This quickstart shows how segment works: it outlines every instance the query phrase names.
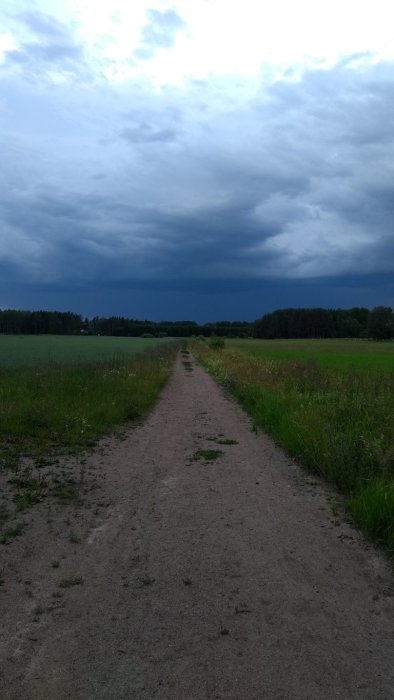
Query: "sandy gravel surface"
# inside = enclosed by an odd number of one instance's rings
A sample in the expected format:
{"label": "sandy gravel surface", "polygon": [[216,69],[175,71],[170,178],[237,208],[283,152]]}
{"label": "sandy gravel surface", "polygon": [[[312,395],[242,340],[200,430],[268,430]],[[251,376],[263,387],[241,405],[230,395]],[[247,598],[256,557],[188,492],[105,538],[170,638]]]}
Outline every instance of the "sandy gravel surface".
{"label": "sandy gravel surface", "polygon": [[[103,485],[87,494],[84,506],[52,509],[38,507],[24,536],[0,550],[5,583],[0,589],[1,635],[0,700],[139,700],[150,699],[313,700],[322,699],[389,700],[394,698],[394,578],[385,557],[367,544],[355,530],[332,514],[330,491],[287,458],[264,434],[253,431],[251,422],[199,367],[187,372],[179,356],[171,378],[154,411],[144,424],[129,431],[124,440],[111,439],[88,458],[87,469]],[[197,450],[221,450],[217,459],[207,462]]]}

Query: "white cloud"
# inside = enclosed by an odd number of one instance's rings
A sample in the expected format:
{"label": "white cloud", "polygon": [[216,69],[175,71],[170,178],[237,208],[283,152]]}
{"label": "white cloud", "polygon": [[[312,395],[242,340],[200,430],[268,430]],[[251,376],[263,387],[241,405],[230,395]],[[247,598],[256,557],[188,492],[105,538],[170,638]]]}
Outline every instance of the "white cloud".
{"label": "white cloud", "polygon": [[[144,79],[156,86],[168,84],[181,85],[191,78],[206,79],[210,76],[260,77],[262,73],[271,80],[291,71],[295,78],[311,67],[329,67],[347,55],[375,53],[375,60],[394,57],[394,44],[392,30],[394,13],[391,0],[354,0],[323,2],[312,0],[278,0],[268,3],[246,0],[241,3],[231,3],[226,0],[157,0],[100,0],[36,0],[33,6],[22,0],[6,0],[3,6],[4,24],[10,26],[3,39],[3,50],[23,44],[34,31],[34,22],[29,31],[17,18],[40,12],[47,15],[48,31],[51,18],[67,28],[77,44],[82,47],[91,72],[97,78],[120,82]],[[171,17],[178,22],[171,26]]]}

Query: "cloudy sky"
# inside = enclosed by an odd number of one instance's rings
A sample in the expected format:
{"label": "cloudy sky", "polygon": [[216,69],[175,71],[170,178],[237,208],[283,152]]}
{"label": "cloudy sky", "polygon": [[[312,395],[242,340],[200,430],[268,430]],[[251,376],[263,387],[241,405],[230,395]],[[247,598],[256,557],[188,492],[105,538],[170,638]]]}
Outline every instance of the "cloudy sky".
{"label": "cloudy sky", "polygon": [[0,308],[69,309],[90,316],[116,314],[137,318],[214,320],[219,319],[252,319],[282,306],[315,306],[394,305],[394,9],[391,0],[277,0],[273,3],[247,0],[75,0],[2,0],[0,8]]}

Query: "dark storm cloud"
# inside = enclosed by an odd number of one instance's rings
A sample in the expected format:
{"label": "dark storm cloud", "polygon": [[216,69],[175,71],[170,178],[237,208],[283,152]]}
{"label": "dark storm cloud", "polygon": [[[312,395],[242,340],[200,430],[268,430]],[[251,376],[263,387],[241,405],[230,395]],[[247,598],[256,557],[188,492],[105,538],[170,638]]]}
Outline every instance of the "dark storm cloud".
{"label": "dark storm cloud", "polygon": [[145,60],[151,58],[157,49],[162,48],[169,48],[173,46],[175,42],[177,32],[185,28],[186,24],[174,10],[161,11],[154,9],[149,9],[147,12],[148,23],[142,28],[141,35],[141,46],[137,48],[134,53],[135,57]]}
{"label": "dark storm cloud", "polygon": [[[89,100],[76,89],[42,87],[39,97],[29,96],[30,113],[24,118],[21,108],[27,85],[15,82],[11,91],[5,83],[3,114],[7,117],[7,151],[1,168],[5,186],[0,188],[1,255],[4,282],[44,286],[62,296],[67,289],[87,293],[94,288],[103,300],[106,292],[121,305],[123,296],[156,295],[169,303],[180,293],[197,305],[197,298],[232,299],[234,315],[253,317],[272,306],[313,303],[327,305],[393,303],[393,290],[386,278],[393,271],[394,129],[390,116],[394,109],[394,74],[392,62],[354,68],[349,62],[329,70],[310,71],[297,81],[281,81],[246,100],[231,83],[231,99],[224,96],[227,80],[194,82],[181,89],[168,87],[157,92],[137,86],[90,93]],[[45,47],[58,46],[59,36],[44,20],[40,31],[53,38]],[[240,313],[236,294],[253,313]],[[213,302],[208,313],[225,316]],[[34,99],[41,99],[37,114],[31,109]]]}
{"label": "dark storm cloud", "polygon": [[[184,261],[191,260],[193,268],[197,268],[199,259],[215,274],[219,268],[226,277],[226,267],[237,266],[244,274],[248,264],[251,275],[259,269],[261,276],[275,274],[273,262],[278,263],[275,273],[284,276],[307,276],[359,272],[369,273],[393,269],[392,245],[394,130],[390,117],[394,109],[393,64],[381,64],[356,70],[340,66],[331,70],[310,72],[299,83],[279,83],[249,105],[212,117],[201,137],[189,141],[189,167],[195,170],[195,184],[199,183],[199,166],[202,160],[205,166],[206,190],[223,194],[220,207],[196,206],[186,215],[180,211],[173,213],[171,221],[161,212],[157,226],[168,230],[166,241],[178,235],[181,242],[178,260],[180,269],[184,269]],[[289,238],[281,244],[281,236]],[[190,142],[194,147],[190,155]]]}

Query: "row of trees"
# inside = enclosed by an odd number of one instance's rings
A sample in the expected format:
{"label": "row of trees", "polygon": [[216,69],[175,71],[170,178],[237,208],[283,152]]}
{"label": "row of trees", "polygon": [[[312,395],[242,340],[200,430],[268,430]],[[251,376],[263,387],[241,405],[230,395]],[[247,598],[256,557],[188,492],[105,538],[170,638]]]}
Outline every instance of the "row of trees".
{"label": "row of trees", "polygon": [[0,310],[0,333],[9,334],[79,334],[83,326],[82,316],[69,312],[28,311],[14,310]]}
{"label": "row of trees", "polygon": [[224,321],[200,325],[193,321],[165,321],[158,323],[146,320],[142,321],[114,316],[108,318],[104,317],[84,318],[80,315],[69,312],[0,310],[0,333],[11,334],[83,334],[136,337],[150,335],[156,336],[187,337],[194,335],[229,337],[284,338],[309,338],[362,337],[385,340],[394,337],[394,316],[391,307],[378,306],[371,311],[367,308],[357,307],[347,310],[340,309],[302,308],[281,309],[265,315],[253,323],[237,321],[232,322]]}
{"label": "row of trees", "polygon": [[281,309],[265,315],[254,323],[253,330],[253,336],[257,338],[325,338],[348,337],[357,338],[361,337],[382,340],[394,337],[394,316],[391,307],[378,306],[371,310],[363,307],[355,307],[351,309],[295,308]]}
{"label": "row of trees", "polygon": [[189,337],[193,335],[203,335],[208,338],[212,335],[244,337],[250,336],[252,332],[252,324],[245,322],[229,322],[225,321],[200,325],[193,321],[165,321],[158,323],[146,320],[143,321],[114,316],[108,318],[104,317],[84,318],[80,315],[69,312],[0,310],[0,333],[9,334],[81,334],[136,337],[145,335],[180,337]]}

